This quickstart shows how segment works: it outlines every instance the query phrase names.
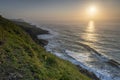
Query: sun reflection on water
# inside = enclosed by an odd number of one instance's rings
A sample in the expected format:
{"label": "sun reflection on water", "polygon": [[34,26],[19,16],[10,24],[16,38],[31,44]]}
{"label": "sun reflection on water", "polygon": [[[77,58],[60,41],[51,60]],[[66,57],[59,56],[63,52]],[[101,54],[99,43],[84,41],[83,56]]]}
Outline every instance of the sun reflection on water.
{"label": "sun reflection on water", "polygon": [[88,26],[86,30],[88,32],[94,32],[95,28],[95,26],[94,21],[90,20],[92,21],[89,21]]}
{"label": "sun reflection on water", "polygon": [[82,36],[82,38],[86,41],[84,43],[86,44],[94,47],[94,44],[97,40],[96,36],[97,34],[95,32],[95,25],[94,21],[90,20],[92,21],[89,21],[87,27],[85,28],[85,32]]}

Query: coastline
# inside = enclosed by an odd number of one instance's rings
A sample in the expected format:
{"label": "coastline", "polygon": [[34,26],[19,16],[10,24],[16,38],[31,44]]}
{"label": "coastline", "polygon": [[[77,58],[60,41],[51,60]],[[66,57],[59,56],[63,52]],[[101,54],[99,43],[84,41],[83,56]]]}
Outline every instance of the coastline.
{"label": "coastline", "polygon": [[[79,71],[76,66],[75,66],[68,61],[66,60],[64,60],[52,54],[51,54],[47,51],[40,45],[35,42],[28,33],[19,26],[14,23],[6,18],[0,17],[0,44],[1,42],[0,49],[0,53],[1,51],[0,58],[0,65],[1,63],[0,69],[1,73],[0,74],[0,80],[19,80],[17,79],[28,80],[49,80],[92,80],[92,79],[81,73]],[[7,56],[3,58],[2,58],[3,56]]]}
{"label": "coastline", "polygon": [[[42,29],[37,27],[37,26],[29,24],[31,23],[24,22],[12,21],[15,23],[17,24],[15,25],[18,25],[30,35],[35,42],[43,47],[47,45],[48,43],[48,41],[43,39],[39,39],[38,40],[37,35],[49,34],[49,31],[45,30]],[[87,76],[93,80],[100,80],[94,73],[89,71],[86,69],[85,69],[78,65],[75,65],[81,73]]]}

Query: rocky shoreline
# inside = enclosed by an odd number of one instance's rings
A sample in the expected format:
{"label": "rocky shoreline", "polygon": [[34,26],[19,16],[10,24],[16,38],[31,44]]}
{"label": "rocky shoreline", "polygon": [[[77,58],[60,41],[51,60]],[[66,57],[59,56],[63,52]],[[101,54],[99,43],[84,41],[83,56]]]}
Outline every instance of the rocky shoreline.
{"label": "rocky shoreline", "polygon": [[[48,42],[47,40],[39,39],[38,40],[37,35],[48,34],[49,34],[49,31],[44,30],[39,28],[34,25],[28,24],[30,23],[16,21],[12,21],[14,22],[26,31],[32,38],[36,43],[44,47],[45,46],[49,43]],[[91,78],[93,80],[100,80],[95,74],[85,69],[78,65],[76,65],[80,72]]]}

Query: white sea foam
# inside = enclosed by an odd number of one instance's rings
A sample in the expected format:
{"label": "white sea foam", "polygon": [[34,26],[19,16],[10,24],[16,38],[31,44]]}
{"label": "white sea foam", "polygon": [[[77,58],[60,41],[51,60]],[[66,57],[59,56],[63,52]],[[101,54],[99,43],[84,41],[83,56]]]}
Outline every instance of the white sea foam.
{"label": "white sea foam", "polygon": [[54,35],[50,34],[45,34],[41,35],[36,36],[40,39],[49,39],[54,37]]}
{"label": "white sea foam", "polygon": [[[102,80],[120,80],[120,78],[118,77],[114,78],[111,73],[111,71],[110,73],[107,69],[106,70],[103,65],[103,67],[104,69],[100,69],[95,66],[90,65],[86,62],[93,60],[91,58],[90,60],[90,55],[83,53],[82,54],[78,53],[72,51],[66,50],[66,52],[69,56],[73,57],[76,61],[84,63],[85,66],[82,67],[94,73]],[[81,66],[81,64],[76,64],[79,65]]]}

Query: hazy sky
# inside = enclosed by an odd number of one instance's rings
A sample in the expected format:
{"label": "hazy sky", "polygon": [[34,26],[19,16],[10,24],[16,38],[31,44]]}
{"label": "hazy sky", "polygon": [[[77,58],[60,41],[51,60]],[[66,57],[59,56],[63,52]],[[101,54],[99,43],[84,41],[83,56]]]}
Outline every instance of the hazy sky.
{"label": "hazy sky", "polygon": [[104,20],[108,20],[119,19],[120,21],[120,0],[0,0],[0,14],[8,18],[21,18],[34,20],[39,21],[43,20],[46,21],[46,20],[51,21],[55,21],[53,20],[60,21],[77,21],[86,19],[87,13],[86,15],[86,10],[90,5],[94,5],[96,6],[98,10],[97,19]]}

